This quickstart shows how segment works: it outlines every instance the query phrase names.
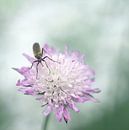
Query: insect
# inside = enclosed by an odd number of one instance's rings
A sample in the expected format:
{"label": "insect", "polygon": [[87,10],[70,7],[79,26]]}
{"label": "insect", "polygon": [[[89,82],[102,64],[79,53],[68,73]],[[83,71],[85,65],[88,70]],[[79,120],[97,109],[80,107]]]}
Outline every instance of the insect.
{"label": "insect", "polygon": [[38,75],[38,65],[41,64],[43,68],[43,66],[42,62],[44,62],[49,71],[50,74],[50,68],[48,66],[46,61],[44,60],[47,59],[48,59],[54,62],[58,62],[57,63],[59,62],[55,61],[49,57],[48,56],[44,56],[43,58],[43,54],[45,51],[43,47],[41,50],[39,43],[34,43],[33,46],[33,53],[36,59],[37,60],[33,61],[31,66],[30,69],[33,67],[34,63],[38,63],[36,65],[36,73],[37,71],[36,76],[37,79]]}

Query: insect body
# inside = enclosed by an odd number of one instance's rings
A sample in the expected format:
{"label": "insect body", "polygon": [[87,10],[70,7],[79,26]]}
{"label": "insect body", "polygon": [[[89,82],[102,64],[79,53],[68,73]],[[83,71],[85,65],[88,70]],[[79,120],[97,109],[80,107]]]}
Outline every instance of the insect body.
{"label": "insect body", "polygon": [[41,50],[39,43],[34,43],[33,46],[33,51],[35,58],[40,59],[42,58],[43,54],[43,50]]}
{"label": "insect body", "polygon": [[43,54],[44,50],[43,47],[41,50],[39,43],[34,43],[33,46],[33,52],[36,59],[37,60],[33,61],[31,66],[30,69],[33,67],[34,63],[38,63],[36,65],[36,69],[37,73],[36,74],[36,79],[38,75],[38,65],[41,64],[42,66],[43,67],[42,61],[43,62],[44,62],[49,71],[50,74],[50,70],[48,66],[46,61],[44,60],[47,59],[48,59],[54,62],[58,62],[56,61],[55,61],[49,57],[48,56],[44,56],[43,58]]}

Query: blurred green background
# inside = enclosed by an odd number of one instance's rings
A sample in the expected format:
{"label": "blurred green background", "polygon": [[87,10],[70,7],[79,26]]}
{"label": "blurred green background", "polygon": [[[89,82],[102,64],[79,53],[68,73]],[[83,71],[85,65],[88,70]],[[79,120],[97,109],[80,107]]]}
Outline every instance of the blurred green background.
{"label": "blurred green background", "polygon": [[81,110],[79,114],[72,112],[71,113],[72,120],[66,125],[64,122],[60,123],[52,116],[47,130],[121,130],[129,130],[129,1],[127,0],[60,0],[20,0],[0,0],[0,74],[1,72],[0,81],[0,130],[41,130],[41,124],[44,120],[44,116],[42,114],[42,109],[37,101],[35,101],[33,97],[23,95],[18,92],[15,84],[20,75],[15,72],[10,68],[15,67],[19,67],[23,65],[30,65],[22,55],[23,51],[32,55],[32,45],[35,41],[42,43],[40,44],[48,43],[58,49],[63,51],[64,45],[68,45],[70,50],[77,50],[86,55],[86,61],[96,72],[96,81],[93,86],[98,87],[103,91],[99,94],[94,96],[100,100],[100,103],[91,103],[79,104],[78,106]]}

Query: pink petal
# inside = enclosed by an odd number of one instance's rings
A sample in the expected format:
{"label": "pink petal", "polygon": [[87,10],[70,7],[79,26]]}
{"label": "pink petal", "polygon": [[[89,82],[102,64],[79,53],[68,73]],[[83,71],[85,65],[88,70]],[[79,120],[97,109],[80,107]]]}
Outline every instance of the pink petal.
{"label": "pink petal", "polygon": [[44,115],[47,116],[49,115],[52,110],[52,107],[48,105],[44,112]]}
{"label": "pink petal", "polygon": [[56,52],[54,48],[48,46],[48,44],[45,44],[43,47],[44,51],[49,55],[50,53],[50,55]]}
{"label": "pink petal", "polygon": [[93,95],[86,93],[88,94],[83,95],[85,96],[83,97],[82,98],[84,102],[89,101],[96,102],[94,103],[100,102],[92,96]]}
{"label": "pink petal", "polygon": [[26,90],[24,94],[27,95],[33,95],[34,94],[34,90],[33,89],[30,89]]}
{"label": "pink petal", "polygon": [[93,88],[95,89],[91,88],[87,88],[82,90],[87,93],[100,93],[102,91],[98,88]]}
{"label": "pink petal", "polygon": [[36,59],[32,57],[27,54],[23,53],[23,55],[26,59],[27,58],[28,61],[32,63],[32,62]]}
{"label": "pink petal", "polygon": [[20,73],[20,74],[25,75],[25,73],[29,71],[29,67],[23,67],[19,69],[17,68],[11,68],[13,69]]}
{"label": "pink petal", "polygon": [[26,79],[22,79],[24,80],[18,80],[16,86],[21,86],[28,87],[32,87],[33,83],[32,85],[32,82],[31,82]]}
{"label": "pink petal", "polygon": [[65,45],[64,53],[67,57],[69,55],[68,48],[68,47],[69,46]]}
{"label": "pink petal", "polygon": [[64,107],[62,105],[57,109],[56,114],[56,116],[59,122],[62,121],[63,111]]}
{"label": "pink petal", "polygon": [[21,86],[21,81],[19,79],[16,84],[16,86]]}
{"label": "pink petal", "polygon": [[74,102],[82,102],[82,97],[72,94],[71,97]]}
{"label": "pink petal", "polygon": [[19,89],[17,90],[25,94],[26,95],[34,95],[34,90],[32,88],[28,88],[22,87]]}
{"label": "pink petal", "polygon": [[63,116],[66,123],[70,120],[71,120],[70,115],[67,109],[65,107],[63,111]]}
{"label": "pink petal", "polygon": [[75,111],[75,112],[79,112],[79,109],[76,107],[74,102],[70,102],[72,103],[69,103],[69,107]]}
{"label": "pink petal", "polygon": [[77,51],[75,51],[71,53],[71,56],[76,60],[81,61],[79,62],[84,63],[84,55],[83,55],[79,52]]}

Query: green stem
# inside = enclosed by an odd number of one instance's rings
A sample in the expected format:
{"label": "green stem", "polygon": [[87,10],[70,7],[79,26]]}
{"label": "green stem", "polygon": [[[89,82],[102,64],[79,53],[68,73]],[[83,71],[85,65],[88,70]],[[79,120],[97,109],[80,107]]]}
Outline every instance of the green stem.
{"label": "green stem", "polygon": [[50,113],[45,119],[45,120],[42,126],[42,130],[47,130],[48,123],[50,118]]}

